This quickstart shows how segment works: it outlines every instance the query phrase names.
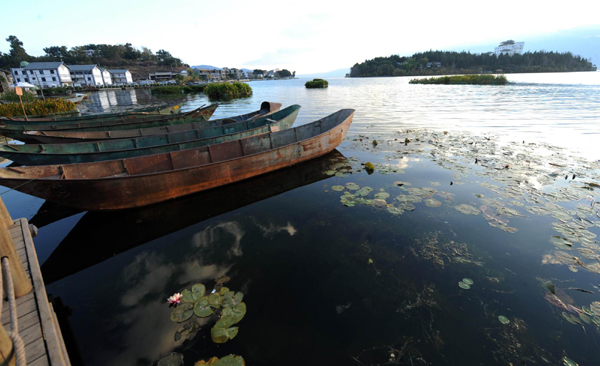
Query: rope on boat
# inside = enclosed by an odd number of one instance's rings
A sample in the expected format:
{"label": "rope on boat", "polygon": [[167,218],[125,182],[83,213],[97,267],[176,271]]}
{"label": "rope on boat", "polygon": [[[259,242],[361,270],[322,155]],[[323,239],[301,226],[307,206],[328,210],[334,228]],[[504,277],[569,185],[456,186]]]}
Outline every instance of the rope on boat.
{"label": "rope on boat", "polygon": [[[13,350],[16,354],[16,366],[26,366],[26,357],[24,344],[18,332],[18,325],[17,308],[14,291],[14,286],[10,269],[9,261],[8,257],[3,257],[1,260],[2,271],[0,271],[0,314],[2,310],[3,298],[3,286],[7,292],[8,296],[10,318],[11,330],[12,331],[7,333],[13,342]],[[6,277],[6,282],[2,281]]]}

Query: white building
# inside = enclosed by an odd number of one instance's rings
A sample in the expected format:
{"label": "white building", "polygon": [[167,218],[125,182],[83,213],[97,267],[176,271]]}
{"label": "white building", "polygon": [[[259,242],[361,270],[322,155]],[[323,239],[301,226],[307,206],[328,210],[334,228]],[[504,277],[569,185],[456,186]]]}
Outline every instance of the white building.
{"label": "white building", "polygon": [[130,72],[126,69],[111,69],[113,70],[108,70],[111,75],[112,81],[115,84],[129,84],[133,82],[132,76]]}
{"label": "white building", "polygon": [[105,86],[112,85],[112,80],[110,72],[106,69],[104,68],[100,68],[101,73],[102,75],[102,79]]}
{"label": "white building", "polygon": [[496,47],[494,52],[496,56],[500,56],[502,54],[506,54],[510,56],[512,56],[515,54],[523,54],[524,42],[514,42],[513,40],[509,40],[504,42],[503,42],[497,47]]}
{"label": "white building", "polygon": [[71,78],[73,81],[73,83],[78,83],[82,85],[95,86],[103,86],[104,83],[101,70],[95,65],[68,65],[71,73]]}
{"label": "white building", "polygon": [[13,77],[14,83],[23,82],[27,82],[34,85],[39,86],[43,88],[55,86],[68,86],[73,84],[71,77],[69,68],[62,62],[33,62],[21,68],[12,68],[11,70]]}

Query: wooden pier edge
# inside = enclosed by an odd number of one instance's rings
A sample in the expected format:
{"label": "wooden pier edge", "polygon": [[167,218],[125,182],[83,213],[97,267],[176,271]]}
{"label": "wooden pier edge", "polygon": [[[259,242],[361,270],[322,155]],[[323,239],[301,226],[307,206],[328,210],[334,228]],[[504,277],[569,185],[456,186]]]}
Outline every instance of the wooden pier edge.
{"label": "wooden pier edge", "polygon": [[19,220],[25,244],[30,273],[36,300],[39,311],[40,320],[44,339],[46,341],[49,360],[51,365],[61,365],[70,366],[70,361],[64,343],[55,313],[48,299],[40,268],[39,263],[29,228],[28,220],[23,217],[14,221],[16,225]]}

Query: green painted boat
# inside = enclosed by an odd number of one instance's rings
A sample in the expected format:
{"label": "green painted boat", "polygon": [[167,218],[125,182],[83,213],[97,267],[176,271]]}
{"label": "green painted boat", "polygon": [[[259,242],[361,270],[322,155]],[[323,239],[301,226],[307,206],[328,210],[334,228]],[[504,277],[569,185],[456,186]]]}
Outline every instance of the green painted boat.
{"label": "green painted boat", "polygon": [[97,119],[106,120],[110,119],[144,117],[150,115],[156,115],[180,113],[184,103],[178,103],[180,104],[169,105],[165,105],[148,107],[132,111],[113,113],[82,115],[74,116],[70,115],[72,112],[65,113],[66,115],[55,114],[43,116],[28,116],[28,120],[22,117],[6,117],[0,116],[0,121],[9,121],[13,123],[31,124],[32,122],[36,124],[43,122],[48,122],[52,123],[65,121],[63,122],[85,121]]}
{"label": "green painted boat", "polygon": [[243,138],[265,133],[287,129],[292,126],[300,109],[300,105],[293,105],[284,109],[264,117],[252,120],[212,127],[134,138],[70,144],[42,144],[8,145],[0,146],[0,155],[19,164],[25,165],[68,164],[119,159],[189,149]]}
{"label": "green painted boat", "polygon": [[[59,143],[73,143],[95,141],[117,139],[130,138],[183,131],[198,128],[203,128],[228,124],[245,121],[255,118],[262,117],[279,110],[281,106],[281,103],[263,102],[259,110],[238,116],[214,120],[183,123],[177,123],[168,125],[160,124],[155,127],[150,126],[144,127],[136,127],[128,129],[101,131],[24,131],[19,134],[8,136],[14,139],[28,143],[56,144]],[[5,133],[0,129],[0,134]]]}
{"label": "green painted boat", "polygon": [[213,104],[206,107],[201,107],[185,113],[174,115],[166,115],[162,116],[154,115],[141,118],[136,118],[132,119],[126,118],[107,120],[76,122],[71,123],[19,125],[5,124],[0,121],[0,134],[11,136],[9,131],[15,131],[19,132],[30,131],[101,131],[125,129],[152,127],[163,125],[192,122],[202,120],[208,121],[218,106],[218,104]]}

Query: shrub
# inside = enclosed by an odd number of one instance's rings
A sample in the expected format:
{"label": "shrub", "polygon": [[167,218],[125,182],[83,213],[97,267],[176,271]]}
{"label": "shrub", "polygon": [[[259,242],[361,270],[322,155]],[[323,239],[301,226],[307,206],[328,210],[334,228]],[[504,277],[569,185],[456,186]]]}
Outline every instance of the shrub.
{"label": "shrub", "polygon": [[456,84],[483,85],[505,85],[509,82],[504,75],[478,74],[473,75],[458,75],[427,78],[410,80],[409,84],[441,84],[445,85]]}
{"label": "shrub", "polygon": [[[75,103],[58,98],[57,99],[37,100],[30,103],[23,103],[27,116],[41,116],[55,114],[66,113],[77,110],[76,109]],[[0,105],[0,116],[12,117],[15,116],[23,116],[23,111],[20,103],[12,103]]]}
{"label": "shrub", "polygon": [[153,94],[170,94],[191,93],[199,93],[203,91],[205,86],[203,85],[191,85],[177,86],[173,85],[171,86],[166,86],[154,87],[151,92]]}
{"label": "shrub", "polygon": [[306,82],[305,85],[306,88],[327,88],[328,86],[328,81],[321,79],[316,78],[311,81]]}
{"label": "shrub", "polygon": [[252,94],[252,90],[250,86],[245,83],[238,82],[230,83],[225,82],[221,83],[212,83],[207,85],[204,89],[204,93],[211,99],[229,99],[249,96]]}

